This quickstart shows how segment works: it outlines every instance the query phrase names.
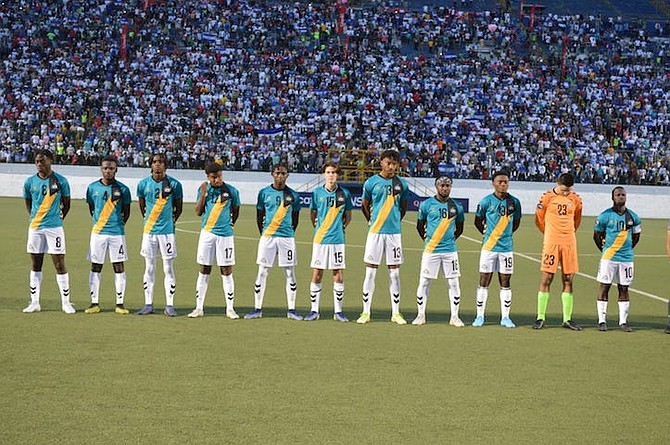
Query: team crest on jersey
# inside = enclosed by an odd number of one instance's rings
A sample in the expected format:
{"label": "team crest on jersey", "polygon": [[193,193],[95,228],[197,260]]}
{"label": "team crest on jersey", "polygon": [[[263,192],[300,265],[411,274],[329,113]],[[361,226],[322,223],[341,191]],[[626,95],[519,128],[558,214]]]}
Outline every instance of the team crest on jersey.
{"label": "team crest on jersey", "polygon": [[52,174],[49,178],[49,195],[53,195],[57,193],[61,190],[61,185],[57,178],[53,175]]}
{"label": "team crest on jersey", "polygon": [[284,205],[286,207],[293,205],[294,201],[295,200],[293,195],[290,191],[286,190],[285,190],[283,195]]}

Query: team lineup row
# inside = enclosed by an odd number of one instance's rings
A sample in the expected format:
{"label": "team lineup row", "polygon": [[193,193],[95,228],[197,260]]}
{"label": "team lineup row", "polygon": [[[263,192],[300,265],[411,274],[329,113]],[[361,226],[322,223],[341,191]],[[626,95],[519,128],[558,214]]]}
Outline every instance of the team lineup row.
{"label": "team lineup row", "polygon": [[[296,256],[295,234],[301,205],[298,194],[286,185],[289,169],[280,163],[272,168],[273,183],[257,193],[257,224],[260,235],[257,256],[258,271],[254,285],[254,309],[243,318],[261,318],[268,272],[275,262],[285,271],[288,319],[312,321],[318,319],[324,269],[333,271],[334,320],[349,321],[343,312],[345,233],[353,208],[348,190],[338,185],[339,165],[328,161],[323,167],[324,184],[313,191],[309,214],[314,230],[311,261],[310,312],[303,317],[295,311],[297,287],[295,276]],[[362,291],[363,309],[356,323],[369,323],[377,269],[383,261],[388,268],[393,323],[407,324],[400,310],[399,268],[403,262],[401,227],[409,191],[407,183],[396,174],[400,156],[394,149],[382,152],[380,173],[369,178],[363,186],[362,212],[369,224],[364,256],[365,274]],[[52,170],[53,153],[43,149],[34,156],[37,173],[24,183],[24,197],[30,217],[27,250],[32,260],[30,283],[31,302],[23,312],[39,312],[44,253],[52,255],[64,313],[76,313],[70,301],[69,278],[65,264],[65,240],[62,222],[70,208],[70,193],[67,179]],[[160,256],[163,261],[166,316],[177,316],[174,306],[176,283],[173,262],[177,252],[175,224],[182,212],[183,194],[180,182],[166,174],[167,160],[163,153],[151,157],[151,175],[137,183],[137,196],[143,219],[141,254],[146,260],[143,278],[145,303],[138,315],[153,314],[156,260]],[[576,331],[582,330],[572,319],[572,279],[578,268],[575,233],[581,221],[582,200],[572,189],[575,180],[570,173],[562,174],[553,188],[542,195],[535,211],[535,224],[544,235],[535,329],[543,329],[551,282],[561,265],[563,327]],[[234,309],[235,287],[232,273],[235,260],[233,229],[239,214],[240,201],[237,189],[223,180],[220,164],[212,163],[205,168],[206,179],[197,190],[196,214],[202,218],[197,254],[199,272],[196,284],[196,306],[188,317],[202,317],[209,279],[215,261],[221,270],[228,318],[240,318]],[[448,285],[451,314],[449,324],[459,327],[465,326],[459,316],[460,272],[456,240],[463,233],[464,211],[460,203],[450,198],[452,179],[444,175],[435,181],[436,194],[420,204],[416,229],[424,241],[417,295],[417,313],[413,325],[424,325],[430,284],[442,272]],[[479,265],[480,277],[476,293],[476,316],[472,326],[483,326],[491,279],[496,272],[500,281],[501,326],[516,327],[510,316],[512,293],[510,283],[513,272],[513,234],[519,226],[522,216],[520,200],[508,193],[509,175],[504,169],[492,175],[493,192],[479,201],[474,224],[483,236]],[[124,263],[127,259],[124,228],[130,214],[131,197],[129,188],[115,179],[118,165],[114,157],[105,157],[101,164],[102,178],[90,184],[85,195],[93,221],[88,258],[91,262],[89,281],[91,304],[85,313],[99,313],[100,272],[107,255],[115,271],[116,314],[129,314],[123,303],[126,284]],[[641,219],[626,206],[626,191],[620,186],[612,190],[613,206],[600,214],[594,228],[594,241],[602,252],[597,279],[600,285],[597,303],[599,330],[607,330],[606,317],[609,287],[617,282],[620,329],[630,332],[627,320],[629,305],[628,288],[634,277],[633,250],[641,235]]]}

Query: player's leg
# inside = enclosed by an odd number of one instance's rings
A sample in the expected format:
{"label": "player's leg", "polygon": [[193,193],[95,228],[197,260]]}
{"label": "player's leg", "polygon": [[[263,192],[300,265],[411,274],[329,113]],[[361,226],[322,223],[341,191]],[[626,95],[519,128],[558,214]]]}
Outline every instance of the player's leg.
{"label": "player's leg", "polygon": [[500,287],[499,296],[500,300],[501,316],[500,326],[501,325],[508,328],[513,328],[516,326],[510,317],[512,298],[511,279],[513,272],[513,252],[501,252],[498,256],[498,278]]}
{"label": "player's leg", "polygon": [[144,299],[145,303],[143,308],[136,313],[139,315],[146,315],[154,313],[153,301],[155,282],[156,256],[158,255],[159,247],[156,235],[143,234],[140,254],[145,258],[145,268],[143,276]]}
{"label": "player's leg", "polygon": [[295,272],[295,268],[297,265],[297,251],[295,243],[295,238],[279,238],[277,243],[278,249],[278,265],[284,268],[285,276],[286,280],[285,284],[285,288],[287,303],[287,318],[294,320],[301,320],[304,318],[296,312],[297,286],[297,282]]}
{"label": "player's leg", "polygon": [[400,274],[400,266],[403,262],[402,247],[402,243],[400,234],[390,234],[386,235],[382,235],[385,244],[384,248],[386,256],[386,262],[389,274],[389,292],[391,300],[392,314],[391,321],[398,324],[402,325],[406,324],[404,317],[400,311],[400,295],[401,291]]}
{"label": "player's leg", "polygon": [[234,236],[216,236],[216,250],[217,264],[219,265],[222,278],[222,284],[226,307],[226,317],[230,319],[240,319],[234,308],[235,298],[235,286],[233,274],[233,267],[236,262],[234,240]]}
{"label": "player's leg", "polygon": [[101,273],[103,266],[105,253],[107,249],[106,238],[102,235],[91,233],[87,258],[91,263],[91,268],[89,274],[89,278],[88,282],[89,286],[89,293],[91,301],[90,306],[84,312],[88,314],[100,313],[99,300],[99,294],[101,278]]}
{"label": "player's leg", "polygon": [[460,271],[459,260],[457,252],[442,254],[442,258],[441,262],[443,273],[447,283],[451,314],[451,315],[449,324],[458,327],[462,327],[465,325],[459,317],[460,299],[461,295],[459,279],[460,275]]}
{"label": "player's leg", "polygon": [[439,267],[439,257],[435,254],[424,253],[422,255],[419,282],[416,293],[417,297],[417,315],[411,324],[416,325],[422,325],[426,323],[426,315],[427,301],[429,293],[429,288],[432,280],[437,279]]}
{"label": "player's leg", "polygon": [[276,243],[276,238],[261,236],[259,240],[257,251],[257,258],[258,270],[254,285],[254,308],[250,313],[246,314],[244,318],[249,319],[253,319],[262,317],[262,309],[269,268],[273,266],[277,252]]}
{"label": "player's leg", "polygon": [[196,305],[193,311],[187,315],[190,319],[204,316],[204,304],[206,297],[211,272],[216,250],[216,235],[206,231],[201,230],[198,241],[196,258],[199,266],[199,270],[195,288]]}
{"label": "player's leg", "polygon": [[600,259],[596,279],[599,285],[597,300],[598,327],[599,331],[607,331],[607,324],[606,320],[608,303],[608,294],[614,279],[614,266],[612,262],[608,260]]}
{"label": "player's leg", "polygon": [[555,274],[558,270],[559,256],[558,246],[554,245],[543,246],[541,257],[541,278],[537,298],[537,316],[536,321],[533,326],[534,329],[541,329],[544,325],[548,303],[550,287]]}
{"label": "player's leg", "polygon": [[370,319],[372,301],[375,289],[375,280],[378,267],[380,263],[384,247],[380,234],[376,234],[368,233],[366,240],[364,256],[365,268],[365,276],[363,282],[362,296],[363,308],[362,312],[357,321],[360,324],[367,323]]}
{"label": "player's leg", "polygon": [[311,303],[310,312],[303,318],[307,321],[313,321],[319,319],[319,314],[320,300],[322,285],[323,269],[312,268],[312,278],[310,282],[310,305]]}
{"label": "player's leg", "polygon": [[65,242],[65,235],[62,227],[50,229],[45,229],[47,246],[47,252],[51,255],[52,261],[56,270],[56,279],[58,286],[61,299],[62,311],[68,314],[73,314],[76,312],[70,301],[70,290],[69,275],[65,263],[65,255],[66,251]]}
{"label": "player's leg", "polygon": [[176,317],[177,313],[174,308],[174,301],[176,290],[176,275],[174,269],[174,259],[176,258],[177,254],[176,238],[174,234],[166,234],[162,235],[158,235],[160,253],[162,258],[164,277],[164,287],[166,303],[164,310],[164,314],[170,317]]}
{"label": "player's leg", "polygon": [[476,317],[471,326],[479,327],[483,326],[485,319],[485,312],[489,291],[489,286],[494,272],[497,271],[497,253],[486,250],[482,250],[480,253],[479,268],[480,275],[479,284],[476,291]]}
{"label": "player's leg", "polygon": [[[40,301],[42,277],[42,271],[44,255],[43,253],[30,253],[31,261],[31,268],[29,281],[30,299],[29,305],[23,309],[23,313],[29,313],[38,312],[41,310]],[[29,235],[29,247],[30,245],[30,233]]]}
{"label": "player's leg", "polygon": [[115,303],[115,313],[121,315],[125,315],[129,314],[129,310],[125,308],[124,303],[125,298],[126,282],[126,275],[124,266],[124,262],[113,262],[112,264],[115,275],[114,276],[115,296],[116,294]]}
{"label": "player's leg", "polygon": [[334,314],[334,320],[342,322],[346,322],[350,320],[343,313],[344,284],[343,278],[344,272],[344,268],[342,268],[333,270],[333,292]]}
{"label": "player's leg", "polygon": [[621,330],[625,332],[631,332],[632,330],[628,324],[628,315],[630,306],[629,287],[632,283],[634,275],[634,267],[633,262],[621,262],[617,264],[617,274],[616,276],[618,291],[619,325]]}
{"label": "player's leg", "polygon": [[575,331],[579,331],[583,329],[572,320],[572,316],[574,303],[573,282],[574,276],[578,271],[578,263],[576,246],[568,245],[566,246],[561,246],[560,258],[561,262],[563,290],[561,296],[563,308],[563,327]]}

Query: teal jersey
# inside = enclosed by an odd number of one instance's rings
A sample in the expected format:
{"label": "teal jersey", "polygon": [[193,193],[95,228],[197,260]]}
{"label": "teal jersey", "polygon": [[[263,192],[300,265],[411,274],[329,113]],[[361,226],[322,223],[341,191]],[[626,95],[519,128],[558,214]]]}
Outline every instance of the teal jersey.
{"label": "teal jersey", "polygon": [[[208,184],[204,212],[202,216],[201,228],[218,236],[233,236],[233,223],[231,217],[231,212],[233,208],[238,208],[240,204],[239,192],[236,188],[229,184],[223,183],[221,187],[216,188]],[[197,198],[199,201],[201,194],[201,189],[198,187]]]}
{"label": "teal jersey", "polygon": [[86,194],[86,203],[93,206],[93,212],[92,219],[94,224],[91,232],[106,235],[125,235],[125,228],[122,212],[123,206],[131,204],[131,196],[129,188],[118,180],[108,185],[103,184],[101,180],[97,180],[88,186]]}
{"label": "teal jersey", "polygon": [[283,190],[276,190],[271,185],[265,187],[259,191],[257,198],[257,210],[265,210],[265,216],[262,233],[263,236],[272,237],[294,237],[295,233],[292,226],[292,213],[300,211],[300,201],[298,193],[286,186]]}
{"label": "teal jersey", "polygon": [[623,214],[618,214],[612,207],[600,213],[595,222],[594,231],[605,234],[605,242],[602,251],[602,259],[621,262],[632,262],[634,258],[632,242],[632,234],[641,232],[641,220],[637,214],[631,210],[626,209]]}
{"label": "teal jersey", "polygon": [[464,210],[461,204],[449,198],[445,203],[441,202],[434,197],[431,197],[421,203],[417,219],[420,221],[425,221],[426,227],[426,239],[424,243],[424,253],[448,253],[457,251],[454,235],[457,223],[463,223],[465,218]]}
{"label": "teal jersey", "polygon": [[44,179],[40,178],[37,174],[30,177],[24,182],[23,199],[31,199],[30,225],[30,229],[38,229],[62,227],[61,206],[61,199],[70,197],[70,187],[66,178],[59,174],[52,172],[50,176]]}
{"label": "teal jersey", "polygon": [[146,209],[144,220],[144,228],[143,232],[146,234],[175,234],[173,215],[174,202],[183,200],[183,193],[181,183],[168,175],[160,182],[156,181],[150,176],[141,180],[137,186],[137,197],[145,199]]}
{"label": "teal jersey", "polygon": [[317,214],[317,220],[314,233],[313,243],[318,244],[344,244],[345,240],[343,224],[345,212],[353,210],[350,192],[345,188],[339,186],[333,191],[328,191],[324,185],[315,189],[312,193],[312,198],[310,206],[310,210],[316,210]]}
{"label": "teal jersey", "polygon": [[364,184],[363,189],[363,198],[371,203],[371,215],[369,229],[369,233],[390,234],[401,234],[401,203],[407,201],[409,194],[409,189],[405,180],[396,176],[386,179],[378,174],[367,179]]}
{"label": "teal jersey", "polygon": [[505,198],[501,199],[492,193],[484,197],[479,204],[476,211],[476,216],[484,219],[485,225],[485,231],[482,243],[482,249],[495,252],[513,252],[513,227],[515,221],[520,221],[522,217],[522,213],[520,201],[515,197],[508,194]]}

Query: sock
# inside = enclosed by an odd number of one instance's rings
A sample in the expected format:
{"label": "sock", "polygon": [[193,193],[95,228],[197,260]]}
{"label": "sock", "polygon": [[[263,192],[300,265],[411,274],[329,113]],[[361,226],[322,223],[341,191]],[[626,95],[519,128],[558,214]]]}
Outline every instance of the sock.
{"label": "sock", "polygon": [[460,293],[459,278],[450,278],[445,281],[447,281],[449,297],[450,301],[451,317],[459,317]]}
{"label": "sock", "polygon": [[478,285],[476,292],[476,313],[477,317],[485,317],[485,312],[488,296],[488,287],[479,287]]}
{"label": "sock", "polygon": [[41,291],[42,273],[41,271],[34,271],[30,270],[30,278],[29,282],[31,303],[39,304]]}
{"label": "sock", "polygon": [[608,301],[605,301],[597,300],[597,305],[598,323],[606,323],[606,317],[607,311]]}
{"label": "sock", "polygon": [[223,290],[225,299],[226,307],[227,310],[234,310],[234,303],[235,287],[233,275],[232,273],[228,275],[222,275]]}
{"label": "sock", "polygon": [[620,301],[618,302],[619,310],[619,325],[628,323],[627,322],[628,314],[629,311],[630,301]]}
{"label": "sock", "polygon": [[166,306],[174,306],[174,300],[176,289],[176,278],[173,266],[173,259],[163,259],[164,282],[164,286],[166,299]]}
{"label": "sock", "polygon": [[100,286],[101,274],[98,272],[89,271],[89,286],[91,302],[93,304],[99,304],[99,290]]}
{"label": "sock", "polygon": [[145,258],[145,271],[143,277],[144,293],[145,301],[145,305],[149,305],[153,304],[153,297],[155,281],[155,268],[154,259],[150,258]]}
{"label": "sock", "polygon": [[501,319],[509,318],[510,314],[512,295],[511,288],[501,288],[500,291],[501,315]]}
{"label": "sock", "polygon": [[126,284],[126,275],[124,271],[119,273],[115,273],[114,279],[116,296],[116,305],[123,305],[124,303],[125,292]]}
{"label": "sock", "polygon": [[538,298],[537,307],[537,320],[545,320],[547,307],[549,298],[549,292],[538,291],[537,298]]}
{"label": "sock", "polygon": [[315,312],[319,312],[320,297],[321,291],[321,283],[317,283],[311,282],[310,285],[310,293],[311,311]]}
{"label": "sock", "polygon": [[204,308],[204,304],[208,287],[209,279],[210,275],[199,272],[198,277],[196,283],[196,309],[202,310]]}
{"label": "sock", "polygon": [[333,299],[334,307],[334,312],[337,313],[343,312],[343,307],[344,287],[344,283],[339,283],[335,282],[333,285],[333,291],[334,301]]}
{"label": "sock", "polygon": [[567,322],[567,321],[572,319],[572,315],[573,307],[574,297],[572,293],[563,292],[561,295],[561,298],[563,306],[563,322]]}
{"label": "sock", "polygon": [[69,273],[63,274],[57,274],[56,279],[59,289],[62,303],[70,303],[70,294],[69,277]]}
{"label": "sock", "polygon": [[391,299],[392,315],[398,314],[400,311],[400,279],[399,268],[395,268],[393,269],[389,269],[389,288]]}
{"label": "sock", "polygon": [[425,312],[427,304],[429,289],[431,282],[430,278],[420,277],[419,284],[417,290],[417,316],[425,316]]}
{"label": "sock", "polygon": [[268,268],[263,266],[259,266],[258,273],[255,281],[254,288],[254,299],[255,309],[262,309],[263,302],[267,279],[268,273]]}
{"label": "sock", "polygon": [[297,285],[295,277],[294,267],[285,267],[286,286],[286,290],[287,304],[288,310],[295,310],[296,301],[297,293]]}
{"label": "sock", "polygon": [[375,280],[377,269],[378,268],[366,267],[366,271],[364,280],[363,285],[363,313],[370,314],[372,301],[373,296],[375,288]]}

